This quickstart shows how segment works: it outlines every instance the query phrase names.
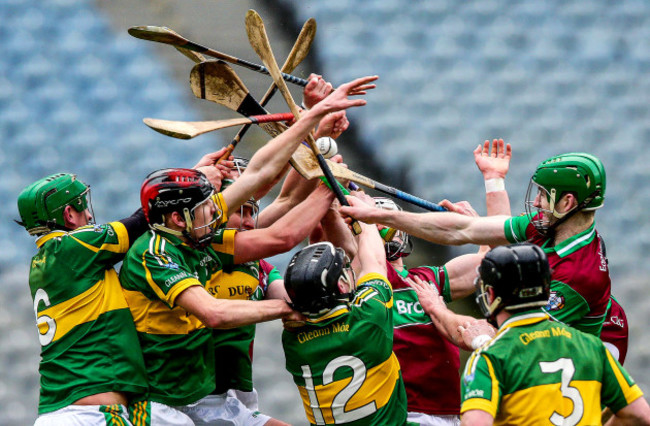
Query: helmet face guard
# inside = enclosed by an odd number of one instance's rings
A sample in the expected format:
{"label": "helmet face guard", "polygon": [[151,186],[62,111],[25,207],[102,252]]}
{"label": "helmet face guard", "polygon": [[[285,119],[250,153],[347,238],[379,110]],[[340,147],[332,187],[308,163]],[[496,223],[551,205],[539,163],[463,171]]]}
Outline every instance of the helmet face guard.
{"label": "helmet face guard", "polygon": [[[258,216],[260,209],[260,202],[253,197],[252,197],[239,207],[240,221],[238,227],[229,227],[226,229],[235,229],[239,231],[244,231],[258,228]],[[233,173],[232,178],[224,179],[222,183],[221,191],[234,183],[236,179],[238,179],[246,169],[249,163],[248,159],[241,157],[234,157],[233,163],[235,164],[230,168]],[[253,228],[247,228],[243,226],[243,220],[245,216],[245,207],[252,208],[251,217],[254,222]],[[232,220],[233,216],[231,213],[230,217]]]}
{"label": "helmet face guard", "polygon": [[20,225],[25,227],[30,235],[40,235],[56,229],[65,230],[72,230],[65,225],[64,213],[66,206],[71,206],[78,212],[89,211],[91,218],[88,223],[94,224],[94,214],[90,194],[90,187],[76,178],[76,175],[67,173],[58,173],[41,179],[31,184],[21,192],[18,198],[18,208],[21,218]]}
{"label": "helmet face guard", "polygon": [[[476,301],[480,308],[483,315],[494,325],[496,315],[503,309],[513,312],[546,306],[549,297],[551,276],[547,258],[543,250],[538,246],[528,243],[495,247],[486,254],[478,269],[479,275],[475,281]],[[493,289],[493,301],[489,301],[488,288]]]}
{"label": "helmet face guard", "polygon": [[[546,235],[561,223],[579,211],[591,211],[601,208],[604,204],[606,184],[606,176],[604,167],[597,157],[584,153],[568,153],[549,158],[540,164],[531,178],[526,199],[526,210],[530,215],[534,207],[532,195],[537,195],[537,191],[540,187],[546,194],[549,205],[548,213],[557,219],[545,227],[541,224],[535,224],[537,229],[542,235]],[[578,205],[572,210],[565,212],[559,212],[555,209],[556,205],[565,193],[572,193],[576,198]]]}
{"label": "helmet face guard", "polygon": [[[152,229],[159,230],[175,235],[185,237],[194,248],[205,248],[210,243],[222,216],[222,212],[215,200],[214,188],[201,171],[190,169],[161,169],[150,174],[143,183],[141,189],[141,203],[149,225]],[[178,212],[186,223],[184,231],[179,231],[169,228],[166,224],[165,214]],[[206,209],[214,208],[215,212],[210,218],[206,218]],[[195,226],[199,210],[203,225]]]}
{"label": "helmet face guard", "polygon": [[[240,222],[237,228],[238,231],[244,231],[258,228],[258,218],[260,207],[259,202],[252,197],[241,206],[240,206],[239,210],[240,216]],[[244,219],[246,215],[246,209],[251,209],[251,218],[253,222],[253,227],[249,229],[249,228],[244,227]]]}
{"label": "helmet face guard", "polygon": [[[291,300],[291,304],[294,309],[308,316],[322,315],[338,304],[350,301],[356,287],[355,274],[349,266],[349,260],[342,249],[336,248],[329,242],[320,242],[306,247],[294,255],[289,264],[285,276],[285,288]],[[350,286],[350,293],[341,293],[339,286],[339,279]]]}
{"label": "helmet face guard", "polygon": [[[393,237],[390,241],[386,241],[384,245],[386,256],[388,261],[393,261],[402,257],[406,257],[412,253],[413,243],[410,239],[409,235],[405,231],[396,230]],[[396,211],[401,211],[402,209],[391,199],[384,197],[372,197],[375,201],[375,206],[381,209]]]}

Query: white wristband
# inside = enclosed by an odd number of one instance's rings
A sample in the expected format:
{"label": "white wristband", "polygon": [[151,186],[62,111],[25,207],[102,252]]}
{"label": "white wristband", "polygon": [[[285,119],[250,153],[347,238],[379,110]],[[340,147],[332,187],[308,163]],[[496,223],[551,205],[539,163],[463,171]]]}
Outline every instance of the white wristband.
{"label": "white wristband", "polygon": [[476,337],[472,339],[471,345],[472,349],[476,350],[483,346],[486,343],[492,339],[489,335],[487,335],[483,334]]}
{"label": "white wristband", "polygon": [[505,189],[505,182],[503,178],[493,178],[491,179],[485,180],[485,187],[486,193],[502,191],[506,190]]}

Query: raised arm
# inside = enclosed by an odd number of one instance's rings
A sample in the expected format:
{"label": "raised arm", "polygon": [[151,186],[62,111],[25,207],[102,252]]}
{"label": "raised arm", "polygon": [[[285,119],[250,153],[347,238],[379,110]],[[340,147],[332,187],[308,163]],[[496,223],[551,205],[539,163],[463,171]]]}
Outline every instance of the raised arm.
{"label": "raised arm", "polygon": [[488,216],[499,215],[511,216],[511,209],[508,194],[505,188],[505,178],[508,172],[512,153],[511,144],[504,144],[503,139],[494,139],[491,146],[489,140],[485,141],[482,147],[480,143],[474,151],[474,155],[475,161],[484,178],[485,183],[487,214]]}
{"label": "raised arm", "polygon": [[470,351],[474,350],[472,343],[473,338],[468,341],[464,337],[463,331],[469,328],[475,323],[486,323],[481,333],[490,337],[494,337],[494,328],[490,326],[483,320],[478,320],[470,316],[462,315],[456,313],[448,309],[445,304],[434,285],[422,281],[419,277],[415,276],[409,283],[416,292],[420,303],[424,311],[431,319],[437,330],[449,341],[463,349]]}
{"label": "raised arm", "polygon": [[288,251],[305,239],[326,213],[334,198],[334,194],[326,186],[320,186],[309,197],[278,220],[269,227],[242,232],[238,232],[235,237],[235,254],[234,263],[238,264],[271,256]]}
{"label": "raised arm", "polygon": [[[370,273],[378,273],[385,277],[387,273],[386,268],[386,256],[383,241],[376,226],[362,223],[362,233],[356,236],[358,248],[356,259],[359,263],[359,272],[358,277],[362,277]],[[353,196],[347,196],[348,202],[353,206],[361,204],[367,205],[365,201]]]}
{"label": "raised arm", "polygon": [[366,101],[362,99],[348,99],[349,96],[366,93],[364,91],[375,87],[371,83],[376,80],[376,75],[357,79],[342,85],[298,119],[290,128],[273,139],[253,155],[247,169],[237,181],[223,192],[224,199],[230,211],[238,207],[252,196],[258,189],[274,179],[286,164],[297,147],[306,136],[326,114],[346,109],[365,105]]}

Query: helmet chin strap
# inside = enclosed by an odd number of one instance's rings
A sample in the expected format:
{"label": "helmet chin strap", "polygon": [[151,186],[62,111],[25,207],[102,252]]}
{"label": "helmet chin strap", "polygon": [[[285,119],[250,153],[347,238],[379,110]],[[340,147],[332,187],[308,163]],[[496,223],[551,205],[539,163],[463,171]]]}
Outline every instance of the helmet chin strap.
{"label": "helmet chin strap", "polygon": [[547,234],[550,238],[554,235],[555,231],[559,225],[567,221],[567,220],[578,212],[582,210],[590,203],[600,194],[600,190],[598,189],[591,194],[591,195],[587,197],[577,206],[573,209],[565,213],[557,215],[553,205],[553,215],[559,219],[554,223],[549,225]]}

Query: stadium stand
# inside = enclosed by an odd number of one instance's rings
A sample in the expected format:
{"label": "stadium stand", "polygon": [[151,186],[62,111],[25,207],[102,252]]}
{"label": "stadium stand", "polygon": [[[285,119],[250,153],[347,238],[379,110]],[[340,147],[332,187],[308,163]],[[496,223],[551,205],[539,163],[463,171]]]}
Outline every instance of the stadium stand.
{"label": "stadium stand", "polygon": [[[632,337],[626,366],[645,391],[650,390],[650,347],[641,343],[648,338],[645,288],[650,265],[644,258],[650,251],[650,227],[644,213],[650,204],[650,105],[650,3],[640,0],[613,2],[603,0],[539,1],[473,0],[462,2],[447,0],[345,0],[313,1],[279,0],[301,22],[312,16],[319,22],[315,50],[319,54],[320,72],[334,83],[367,74],[380,74],[378,88],[368,96],[368,107],[349,113],[361,148],[373,154],[372,162],[390,170],[406,168],[408,191],[429,199],[469,200],[481,214],[484,210],[483,185],[470,151],[485,139],[501,137],[513,144],[514,158],[507,184],[515,213],[523,210],[523,198],[531,169],[542,159],[563,151],[584,150],[602,157],[608,172],[607,202],[598,217],[598,227],[607,242],[615,293],[627,310]],[[18,217],[15,200],[19,190],[35,179],[58,170],[73,171],[94,187],[93,200],[100,222],[128,215],[138,204],[137,192],[142,177],[153,168],[190,164],[211,147],[224,144],[216,135],[204,136],[191,151],[146,128],[140,121],[145,116],[186,120],[202,119],[183,82],[175,82],[169,69],[152,52],[148,45],[112,28],[108,18],[92,0],[3,0],[0,4],[0,165],[3,177],[0,246],[0,366],[0,424],[25,425],[34,422],[37,397],[38,344],[34,334],[33,309],[26,282],[28,260],[33,252],[32,242],[12,220]],[[261,357],[255,371],[262,390],[265,383],[279,383],[266,404],[276,408],[275,415],[300,425],[304,420],[300,407],[295,411],[296,391],[274,358]],[[258,345],[278,345],[261,335]]]}

